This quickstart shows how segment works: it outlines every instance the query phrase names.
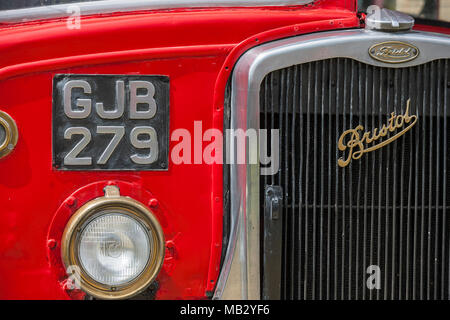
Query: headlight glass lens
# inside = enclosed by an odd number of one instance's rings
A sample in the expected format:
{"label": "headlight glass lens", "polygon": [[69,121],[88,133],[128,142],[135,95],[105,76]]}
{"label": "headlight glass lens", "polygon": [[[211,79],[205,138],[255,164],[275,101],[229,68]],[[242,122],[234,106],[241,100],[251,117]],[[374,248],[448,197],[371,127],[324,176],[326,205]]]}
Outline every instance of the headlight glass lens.
{"label": "headlight glass lens", "polygon": [[88,275],[94,280],[100,283],[112,286],[118,286],[131,282],[140,275],[145,268],[149,260],[153,244],[150,236],[145,227],[135,219],[119,212],[111,212],[100,214],[86,224],[81,231],[79,239],[79,257],[81,265]]}
{"label": "headlight glass lens", "polygon": [[0,145],[1,145],[5,142],[6,138],[6,131],[4,126],[0,123]]}

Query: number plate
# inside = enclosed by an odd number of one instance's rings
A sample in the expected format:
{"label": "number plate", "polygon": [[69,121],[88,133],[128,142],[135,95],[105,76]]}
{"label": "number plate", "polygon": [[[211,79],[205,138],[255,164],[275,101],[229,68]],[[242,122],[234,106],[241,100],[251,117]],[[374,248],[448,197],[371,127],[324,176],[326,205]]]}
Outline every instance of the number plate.
{"label": "number plate", "polygon": [[53,80],[53,167],[59,170],[168,170],[169,121],[169,78],[165,76],[90,75],[57,74]]}

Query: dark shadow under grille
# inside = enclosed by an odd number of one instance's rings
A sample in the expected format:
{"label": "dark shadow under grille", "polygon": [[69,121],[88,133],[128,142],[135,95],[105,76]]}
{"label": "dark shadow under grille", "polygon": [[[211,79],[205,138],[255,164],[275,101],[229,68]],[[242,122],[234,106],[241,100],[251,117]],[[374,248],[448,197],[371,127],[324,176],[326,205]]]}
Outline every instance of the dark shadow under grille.
{"label": "dark shadow under grille", "polygon": [[[270,73],[262,82],[260,94],[261,114],[261,129],[280,129],[280,170],[275,176],[261,176],[261,190],[267,185],[277,185],[283,188],[283,209],[281,299],[450,299],[450,215],[447,210],[450,206],[449,153],[448,101],[450,88],[449,60],[439,60],[415,67],[401,68],[385,68],[370,66],[347,58],[336,58],[294,66]],[[367,153],[344,168],[337,166],[337,159],[349,153],[338,150],[337,142],[344,131],[362,124],[364,132],[383,127],[393,111],[397,115],[403,114],[410,98],[410,115],[418,115],[417,123],[405,134],[380,149]],[[366,269],[371,265],[380,266],[381,288],[369,290],[366,284],[369,275]],[[374,145],[396,134],[399,130],[367,146]],[[261,211],[264,212],[264,195],[261,191]]]}

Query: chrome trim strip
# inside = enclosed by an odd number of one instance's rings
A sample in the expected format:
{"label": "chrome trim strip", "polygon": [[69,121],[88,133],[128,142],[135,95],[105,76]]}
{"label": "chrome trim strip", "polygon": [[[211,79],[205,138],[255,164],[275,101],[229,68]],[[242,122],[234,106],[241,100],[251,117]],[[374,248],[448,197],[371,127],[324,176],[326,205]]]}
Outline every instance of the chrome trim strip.
{"label": "chrome trim strip", "polygon": [[[337,57],[345,57],[354,59],[371,65],[394,68],[406,67],[418,65],[442,58],[450,58],[450,36],[431,33],[415,32],[404,32],[390,33],[360,29],[339,31],[323,32],[289,38],[268,43],[254,48],[248,51],[240,58],[235,66],[232,77],[231,120],[231,129],[241,129],[246,130],[250,128],[259,129],[259,92],[262,81],[267,74],[276,70],[303,63]],[[240,252],[246,252],[246,256],[242,257],[239,262],[242,273],[247,275],[248,282],[241,284],[244,292],[240,298],[260,299],[259,250],[259,231],[259,165],[231,165],[231,212],[233,219],[246,226],[247,237],[236,238],[237,227],[232,230],[233,241],[238,241],[235,245],[230,240],[229,249],[237,245]],[[404,63],[390,64],[372,59],[367,50],[375,44],[386,41],[401,41],[409,43],[419,48],[420,54],[416,59]],[[221,272],[215,297],[219,299],[226,288],[237,283],[227,283],[229,268],[224,268]],[[228,249],[225,260],[226,265],[231,265],[234,251]]]}
{"label": "chrome trim strip", "polygon": [[126,12],[142,10],[177,9],[178,8],[200,8],[223,7],[245,7],[280,6],[287,6],[302,5],[310,3],[316,0],[220,0],[215,1],[207,0],[130,0],[126,1],[120,0],[102,0],[104,1],[82,2],[36,7],[12,10],[0,11],[0,23],[16,23],[35,20],[55,18],[67,17],[73,14],[72,8],[77,7],[82,15],[101,14],[117,12]]}

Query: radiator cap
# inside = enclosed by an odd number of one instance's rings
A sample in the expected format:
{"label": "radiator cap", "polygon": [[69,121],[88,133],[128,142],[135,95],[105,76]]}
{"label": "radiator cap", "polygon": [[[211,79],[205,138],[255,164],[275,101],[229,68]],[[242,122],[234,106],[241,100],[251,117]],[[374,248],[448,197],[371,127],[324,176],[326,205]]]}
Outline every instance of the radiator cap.
{"label": "radiator cap", "polygon": [[413,27],[414,23],[414,18],[406,14],[399,12],[383,8],[377,7],[379,6],[368,6],[366,19],[365,21],[366,29],[374,30],[395,32],[396,31],[405,31],[409,30]]}

